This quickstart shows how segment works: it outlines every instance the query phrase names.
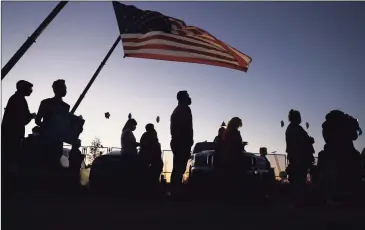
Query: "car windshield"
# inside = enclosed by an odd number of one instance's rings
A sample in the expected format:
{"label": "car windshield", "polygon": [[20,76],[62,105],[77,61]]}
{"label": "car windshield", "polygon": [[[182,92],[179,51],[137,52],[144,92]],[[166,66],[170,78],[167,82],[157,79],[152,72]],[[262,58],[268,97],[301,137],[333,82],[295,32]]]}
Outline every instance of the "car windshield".
{"label": "car windshield", "polygon": [[207,156],[205,155],[195,155],[194,160],[194,166],[202,166],[206,165],[207,161],[206,163]]}
{"label": "car windshield", "polygon": [[215,150],[215,143],[213,142],[201,142],[196,144],[194,149],[193,152],[193,153],[197,153],[208,150]]}

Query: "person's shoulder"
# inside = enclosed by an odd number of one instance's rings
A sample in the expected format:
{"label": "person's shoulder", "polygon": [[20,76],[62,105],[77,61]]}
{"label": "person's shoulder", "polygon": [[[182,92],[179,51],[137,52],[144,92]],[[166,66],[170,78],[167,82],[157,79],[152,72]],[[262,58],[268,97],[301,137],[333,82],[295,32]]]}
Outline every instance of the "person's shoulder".
{"label": "person's shoulder", "polygon": [[48,104],[53,102],[53,98],[47,98],[41,101],[41,105],[44,104],[42,105],[47,104]]}
{"label": "person's shoulder", "polygon": [[286,129],[286,133],[288,133],[292,131],[294,127],[293,128],[293,124],[290,123],[287,127]]}
{"label": "person's shoulder", "polygon": [[126,129],[122,131],[122,136],[130,134],[132,131],[130,129]]}
{"label": "person's shoulder", "polygon": [[9,98],[9,100],[7,101],[11,102],[15,102],[24,100],[26,99],[19,94],[15,93]]}
{"label": "person's shoulder", "polygon": [[191,111],[190,106],[186,105],[178,105],[178,107],[176,107],[176,110],[181,113],[191,113]]}
{"label": "person's shoulder", "polygon": [[66,107],[70,108],[70,105],[67,103],[63,101],[61,101],[61,104]]}
{"label": "person's shoulder", "polygon": [[148,137],[148,133],[146,132],[144,132],[141,137],[141,139],[147,138]]}
{"label": "person's shoulder", "polygon": [[175,116],[176,116],[177,112],[178,114],[180,109],[178,104],[177,108],[176,106],[171,115],[171,118]]}

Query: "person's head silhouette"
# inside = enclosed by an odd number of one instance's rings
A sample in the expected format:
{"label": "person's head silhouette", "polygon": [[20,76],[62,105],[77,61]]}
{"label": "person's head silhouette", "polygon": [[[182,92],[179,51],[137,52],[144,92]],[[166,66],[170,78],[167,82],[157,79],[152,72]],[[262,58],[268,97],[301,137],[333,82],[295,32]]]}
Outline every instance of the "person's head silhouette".
{"label": "person's head silhouette", "polygon": [[21,80],[17,82],[16,85],[17,92],[24,96],[30,96],[33,91],[33,84],[29,82],[24,80]]}
{"label": "person's head silhouette", "polygon": [[75,141],[76,142],[72,144],[72,149],[76,149],[75,150],[80,148],[81,146],[81,140],[79,139]]}
{"label": "person's head silhouette", "polygon": [[325,116],[325,121],[322,125],[322,133],[326,143],[330,141],[334,143],[339,143],[342,141],[353,141],[357,140],[359,134],[358,132],[360,129],[359,124],[357,120],[351,116],[339,110],[333,110]]}
{"label": "person's head silhouette", "polygon": [[146,132],[151,132],[155,131],[154,126],[154,125],[150,123],[145,126]]}
{"label": "person's head silhouette", "polygon": [[65,82],[65,80],[61,79],[54,81],[52,85],[53,91],[54,91],[55,97],[60,98],[62,98],[66,96],[67,92],[67,88]]}
{"label": "person's head silhouette", "polygon": [[301,124],[301,115],[299,111],[291,109],[289,112],[288,118],[290,123],[296,124],[300,125],[298,124]]}
{"label": "person's head silhouette", "polygon": [[243,123],[242,125],[242,120],[240,118],[236,117],[235,117],[233,118],[229,121],[229,122],[227,126],[227,130],[231,130],[235,129],[238,130],[241,126],[242,128]]}
{"label": "person's head silhouette", "polygon": [[192,102],[190,97],[187,91],[179,91],[177,94],[177,99],[179,104],[182,105],[191,105]]}
{"label": "person's head silhouette", "polygon": [[123,126],[123,131],[128,129],[132,131],[135,131],[136,129],[137,123],[135,119],[129,119],[126,123],[124,127]]}

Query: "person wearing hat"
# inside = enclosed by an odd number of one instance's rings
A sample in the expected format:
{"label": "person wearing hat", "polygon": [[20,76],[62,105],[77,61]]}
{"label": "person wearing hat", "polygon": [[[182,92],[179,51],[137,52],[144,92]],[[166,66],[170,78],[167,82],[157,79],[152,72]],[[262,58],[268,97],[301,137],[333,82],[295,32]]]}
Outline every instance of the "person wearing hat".
{"label": "person wearing hat", "polygon": [[33,90],[33,84],[29,82],[24,80],[17,81],[16,87],[17,91],[9,98],[4,114],[2,122],[2,146],[1,150],[2,154],[2,159],[5,164],[11,164],[16,163],[17,159],[17,155],[19,154],[21,147],[22,140],[24,139],[25,133],[25,126],[29,124],[31,120],[35,118],[36,114],[34,113],[30,113],[27,101],[26,101],[25,97],[30,96]]}
{"label": "person wearing hat", "polygon": [[194,142],[193,139],[193,126],[192,113],[190,107],[191,103],[191,99],[187,91],[179,91],[177,94],[178,106],[174,110],[171,116],[170,123],[171,140],[170,144],[173,154],[173,168],[171,178],[171,183],[173,186],[177,186],[181,185],[182,181],[183,175],[186,169],[187,163],[191,155],[191,148]]}

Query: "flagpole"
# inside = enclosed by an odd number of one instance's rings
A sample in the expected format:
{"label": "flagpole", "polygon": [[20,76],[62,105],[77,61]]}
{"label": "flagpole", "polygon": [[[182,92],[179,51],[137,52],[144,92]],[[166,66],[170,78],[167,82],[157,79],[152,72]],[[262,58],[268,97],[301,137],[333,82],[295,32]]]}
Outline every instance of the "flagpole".
{"label": "flagpole", "polygon": [[52,21],[64,7],[68,2],[69,1],[60,1],[59,3],[53,10],[40,25],[33,33],[23,44],[7,63],[2,69],[1,72],[1,79],[3,80],[5,77],[9,72],[17,63],[32,45],[44,30]]}
{"label": "flagpole", "polygon": [[75,112],[83,99],[93,83],[97,77],[103,67],[107,61],[121,39],[120,35],[118,35],[118,37],[105,57],[101,63],[92,77],[82,93],[79,97],[72,109],[71,112],[72,114],[75,113]]}

